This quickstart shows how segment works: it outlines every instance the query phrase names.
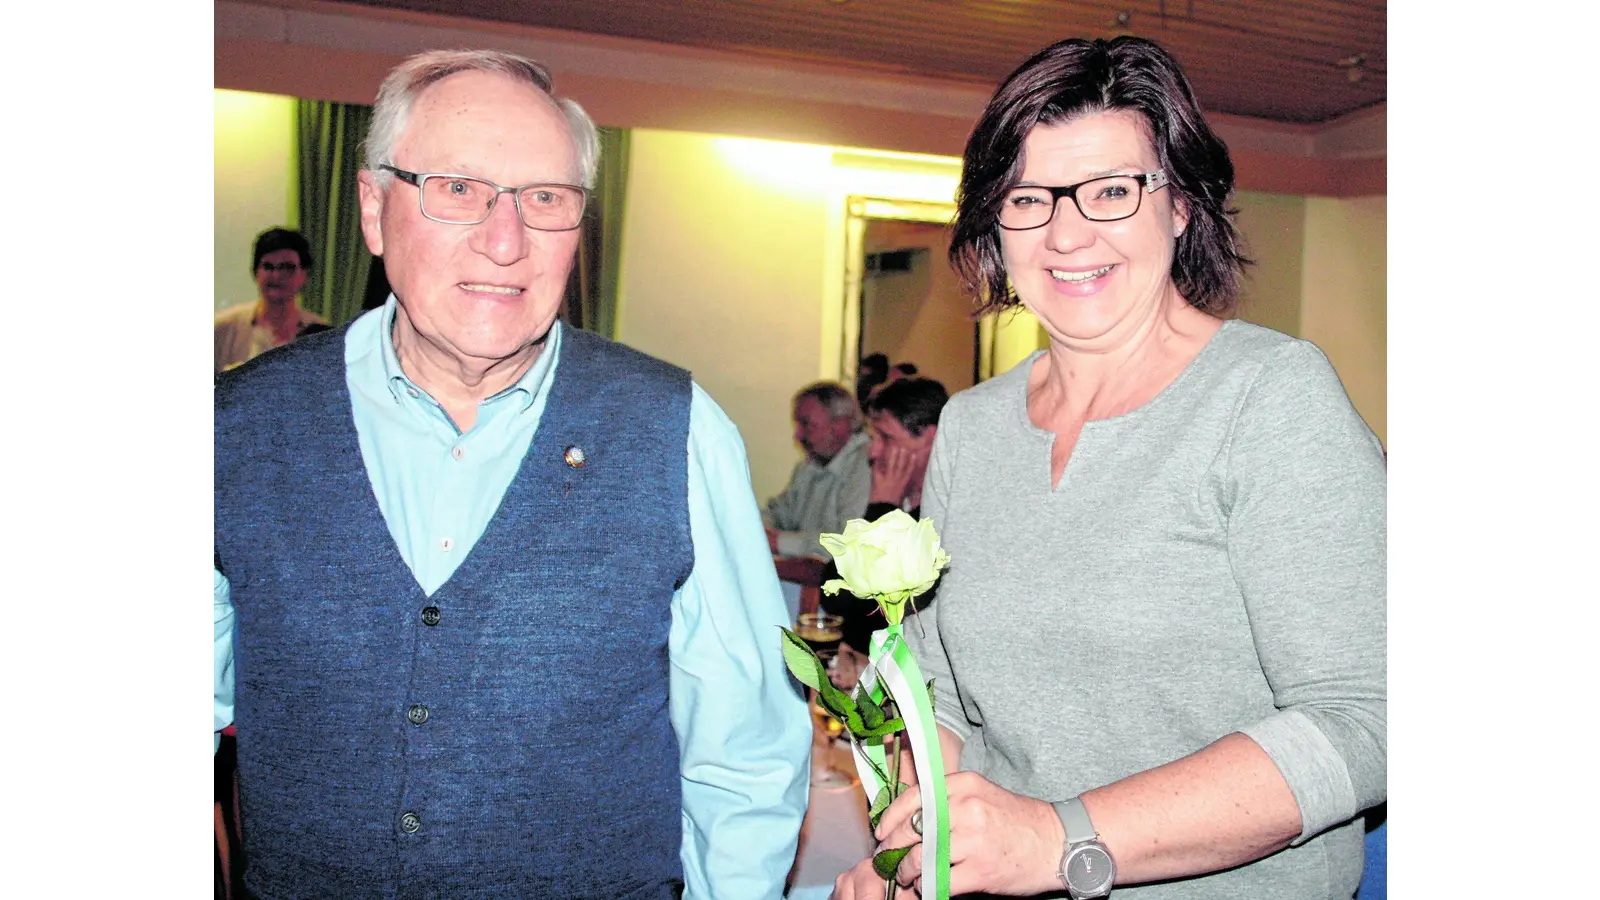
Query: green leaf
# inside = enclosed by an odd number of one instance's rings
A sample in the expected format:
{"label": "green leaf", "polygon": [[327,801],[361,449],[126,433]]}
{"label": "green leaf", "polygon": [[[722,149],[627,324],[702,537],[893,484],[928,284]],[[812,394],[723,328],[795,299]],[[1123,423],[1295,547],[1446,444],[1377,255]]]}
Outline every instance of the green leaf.
{"label": "green leaf", "polygon": [[869,692],[859,687],[854,695],[860,709],[863,721],[867,728],[875,728],[882,724],[887,718],[881,706],[872,699]]}
{"label": "green leaf", "polygon": [[927,682],[926,687],[929,703],[930,713],[934,712],[934,684],[936,679],[930,678]]}
{"label": "green leaf", "polygon": [[900,782],[898,791],[892,792],[887,784],[880,789],[869,810],[869,816],[872,828],[876,828],[883,813],[896,797],[910,786]]}
{"label": "green leaf", "polygon": [[886,881],[892,879],[898,866],[903,858],[910,852],[911,846],[905,847],[888,849],[880,852],[873,857],[873,864],[875,872]]}
{"label": "green leaf", "polygon": [[869,818],[872,829],[876,829],[882,814],[893,800],[895,795],[891,792],[889,787],[886,783],[879,791],[869,809]]}
{"label": "green leaf", "polygon": [[791,630],[780,626],[785,638],[783,649],[784,660],[791,674],[804,685],[819,691],[821,685],[831,685],[827,677],[825,666],[808,644]]}
{"label": "green leaf", "polygon": [[824,681],[823,686],[818,691],[819,704],[853,734],[859,734],[865,727],[861,713],[856,703],[849,695],[835,687],[829,681]]}
{"label": "green leaf", "polygon": [[879,726],[872,728],[864,728],[859,732],[852,732],[858,740],[864,740],[872,738],[883,737],[904,730],[905,726],[903,719],[897,717],[885,721]]}

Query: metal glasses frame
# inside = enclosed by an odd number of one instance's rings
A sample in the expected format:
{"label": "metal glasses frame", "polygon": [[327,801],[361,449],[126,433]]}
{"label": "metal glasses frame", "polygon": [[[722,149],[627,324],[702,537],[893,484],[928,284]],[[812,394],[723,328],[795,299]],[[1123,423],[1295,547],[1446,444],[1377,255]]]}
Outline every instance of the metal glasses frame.
{"label": "metal glasses frame", "polygon": [[[378,168],[391,173],[401,180],[417,188],[419,209],[426,218],[444,224],[473,225],[480,224],[488,219],[502,194],[511,194],[521,222],[527,227],[542,231],[557,232],[573,230],[581,226],[583,215],[586,211],[589,192],[581,186],[554,182],[535,182],[512,187],[502,186],[483,178],[457,173],[417,173],[404,170],[388,164],[381,164]],[[427,178],[448,178],[469,180],[489,185],[495,192],[482,217],[472,222],[457,222],[441,219],[428,213],[422,202],[422,185]],[[521,206],[520,193],[524,190],[538,187],[560,187],[578,191],[582,200],[577,223],[566,228],[545,228],[529,222]]]}

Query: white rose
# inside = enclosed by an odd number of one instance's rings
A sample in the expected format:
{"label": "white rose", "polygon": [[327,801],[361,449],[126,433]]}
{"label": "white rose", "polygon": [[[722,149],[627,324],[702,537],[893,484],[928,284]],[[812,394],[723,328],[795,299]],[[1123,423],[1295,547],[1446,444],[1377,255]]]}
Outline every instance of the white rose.
{"label": "white rose", "polygon": [[897,624],[902,619],[905,602],[930,590],[950,557],[940,546],[938,534],[930,520],[917,521],[902,510],[894,510],[871,523],[861,519],[850,520],[842,534],[821,534],[818,539],[834,558],[841,577],[827,582],[822,587],[830,596],[845,588],[859,597],[876,599],[890,624]]}

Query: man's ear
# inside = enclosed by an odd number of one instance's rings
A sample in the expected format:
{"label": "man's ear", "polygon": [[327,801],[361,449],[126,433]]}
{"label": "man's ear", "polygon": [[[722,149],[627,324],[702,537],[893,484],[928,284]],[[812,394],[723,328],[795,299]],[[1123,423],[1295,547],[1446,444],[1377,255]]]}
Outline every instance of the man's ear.
{"label": "man's ear", "polygon": [[358,193],[361,216],[361,227],[365,242],[373,256],[383,256],[383,243],[381,222],[385,193],[376,183],[374,174],[367,170],[360,170],[358,174]]}
{"label": "man's ear", "polygon": [[937,424],[931,424],[924,427],[922,431],[914,437],[919,447],[930,447],[934,440],[938,429]]}

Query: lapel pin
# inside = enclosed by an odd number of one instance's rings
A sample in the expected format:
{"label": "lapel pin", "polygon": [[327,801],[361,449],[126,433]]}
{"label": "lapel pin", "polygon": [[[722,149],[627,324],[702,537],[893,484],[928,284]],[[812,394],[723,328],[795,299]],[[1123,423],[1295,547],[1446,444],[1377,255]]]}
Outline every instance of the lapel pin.
{"label": "lapel pin", "polygon": [[585,451],[580,447],[576,445],[571,445],[566,448],[564,454],[564,460],[571,468],[581,468],[585,466],[587,460]]}

